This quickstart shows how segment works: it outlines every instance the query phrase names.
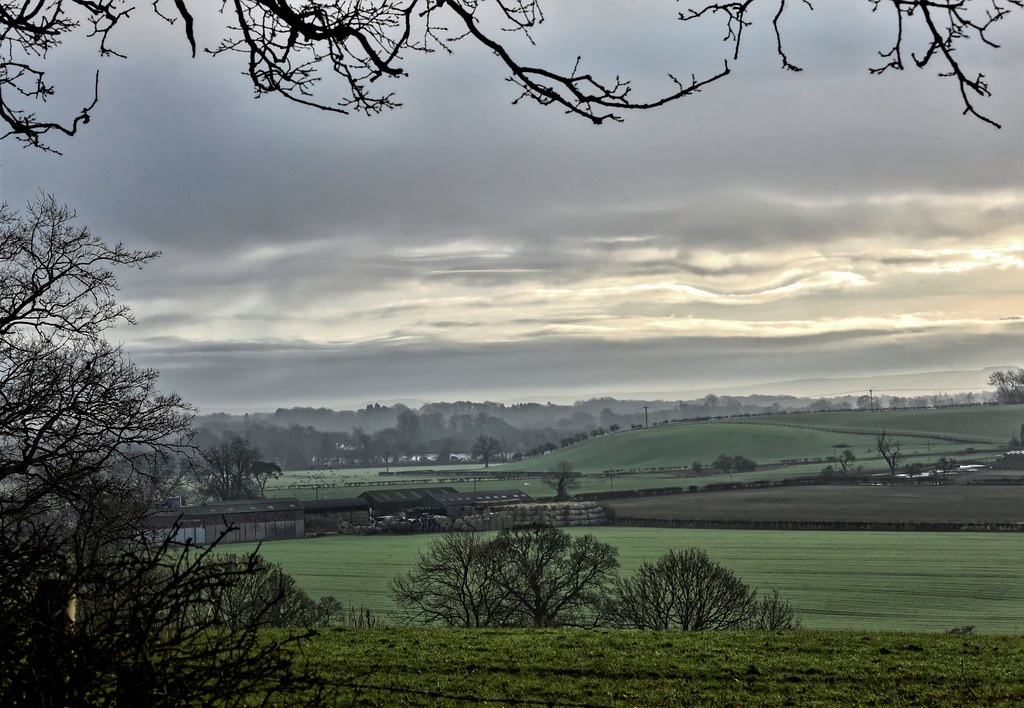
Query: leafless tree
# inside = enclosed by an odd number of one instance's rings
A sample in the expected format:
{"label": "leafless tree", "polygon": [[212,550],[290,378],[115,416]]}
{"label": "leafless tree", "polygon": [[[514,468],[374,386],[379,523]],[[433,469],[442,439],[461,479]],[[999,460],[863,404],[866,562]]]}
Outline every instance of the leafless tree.
{"label": "leafless tree", "polygon": [[780,597],[777,590],[773,590],[770,595],[764,595],[755,601],[751,618],[748,623],[748,629],[764,631],[777,631],[797,629],[800,623],[795,619],[795,613],[791,604]]}
{"label": "leafless tree", "polygon": [[[209,607],[211,625],[239,630],[248,627],[310,627],[321,624],[317,605],[278,564],[269,562],[258,555],[225,554],[217,557],[217,562],[234,573],[234,582],[207,588],[201,599],[201,606]],[[324,607],[332,612],[336,612],[337,600],[332,598],[333,602]]]}
{"label": "leafless tree", "polygon": [[735,457],[723,454],[717,457],[711,464],[712,467],[723,474],[729,474],[735,470]]}
{"label": "leafless tree", "polygon": [[561,529],[546,526],[502,531],[496,538],[488,540],[471,533],[449,533],[433,543],[420,557],[413,571],[392,581],[391,588],[397,603],[405,609],[410,621],[466,627],[524,626],[528,627],[593,626],[601,621],[607,590],[618,566],[616,549],[588,535],[574,538]]}
{"label": "leafless tree", "polygon": [[340,624],[346,616],[346,607],[333,596],[328,595],[322,597],[316,604],[317,625],[326,626],[334,626]]}
{"label": "leafless tree", "polygon": [[565,626],[585,627],[598,625],[604,620],[600,610],[605,605],[607,592],[619,566],[616,549],[590,535],[571,537],[563,530],[550,527],[535,527],[502,531],[494,541],[500,559],[501,582],[509,592],[517,624],[539,628]]}
{"label": "leafless tree", "polygon": [[847,449],[841,454],[836,454],[833,456],[834,468],[831,464],[822,470],[827,476],[835,473],[842,474],[846,474],[854,471],[854,462],[857,460],[855,455],[851,450]]}
{"label": "leafless tree", "polygon": [[492,541],[471,533],[448,532],[432,543],[428,549],[421,553],[412,571],[392,580],[390,587],[396,602],[405,612],[408,620],[417,623],[461,627],[488,627],[510,625],[513,616],[509,601],[509,591],[502,585],[499,570],[500,561]]}
{"label": "leafless tree", "polygon": [[105,330],[120,322],[132,322],[130,311],[115,302],[115,267],[141,267],[159,254],[129,250],[120,244],[110,247],[74,223],[74,213],[49,196],[30,204],[24,216],[4,205],[0,209],[0,422],[0,504],[7,515],[32,514],[42,508],[53,510],[76,501],[89,482],[116,482],[119,475],[146,477],[152,470],[153,454],[174,455],[187,440],[192,411],[178,396],[158,393],[156,371],[137,367],[103,337]]}
{"label": "leafless tree", "polygon": [[850,450],[846,448],[841,455],[837,456],[837,462],[840,466],[843,472],[846,473],[853,470],[853,464],[856,460],[855,454]]}
{"label": "leafless tree", "polygon": [[200,459],[194,468],[197,482],[207,497],[222,501],[251,498],[263,497],[267,480],[280,473],[279,467],[261,461],[261,451],[247,440],[237,435],[229,435],[226,440],[200,452]]}
{"label": "leafless tree", "polygon": [[479,459],[484,463],[485,468],[489,467],[489,463],[501,452],[501,445],[500,441],[493,437],[486,435],[480,435],[474,442],[471,453],[474,458]]}
{"label": "leafless tree", "polygon": [[[580,57],[568,67],[536,66],[528,61],[510,35],[517,35],[532,45],[534,31],[544,20],[541,0],[383,0],[371,3],[348,0],[222,0],[219,9],[223,22],[209,30],[221,38],[205,51],[213,55],[242,55],[247,76],[256,95],[274,94],[301,105],[341,114],[356,112],[374,114],[400,105],[388,81],[405,76],[404,64],[410,52],[453,52],[460,41],[478,44],[490,52],[519,92],[518,98],[555,106],[596,123],[621,120],[625,112],[655,108],[694,94],[731,73],[728,57],[719,71],[679,78],[668,72],[664,89],[647,97],[635,95],[630,81],[617,75],[602,79],[586,70]],[[95,43],[100,56],[121,56],[113,46],[113,30],[129,21],[134,8],[124,0],[0,0],[0,116],[7,127],[7,134],[41,148],[50,132],[72,136],[90,119],[99,97],[99,72],[89,98],[73,116],[50,119],[35,112],[57,90],[47,74],[46,55],[73,36]],[[908,53],[917,68],[934,67],[957,83],[966,112],[992,125],[998,125],[975,109],[973,99],[990,95],[984,75],[972,75],[961,63],[957,49],[976,44],[995,48],[991,28],[1023,4],[1020,0],[867,0],[875,11],[887,10],[893,16],[894,45],[880,52],[882,64],[870,70],[877,74],[904,69],[912,29],[924,34],[921,51]],[[739,0],[723,3],[699,3],[677,15],[687,23],[716,17],[722,20],[733,58],[738,58],[743,37],[754,29],[756,8],[775,9],[772,24],[783,69],[800,71],[784,50],[782,19],[792,10],[785,0]],[[194,56],[197,51],[196,23],[215,23],[198,0],[152,0],[152,9],[169,23],[179,24]]]}
{"label": "leafless tree", "polygon": [[[111,545],[105,554],[83,564],[49,541],[54,538],[37,526],[18,543],[10,543],[9,533],[26,531],[24,524],[14,531],[4,519],[5,542],[0,549],[0,572],[4,573],[0,595],[0,627],[6,640],[0,646],[0,697],[4,705],[238,705],[250,700],[311,701],[317,704],[322,696],[314,682],[296,672],[292,648],[307,632],[293,633],[283,640],[268,638],[255,623],[213,627],[210,620],[224,608],[217,603],[228,596],[217,594],[247,576],[248,567],[228,564],[206,551],[172,552],[166,543],[153,547]],[[263,597],[270,608],[282,598],[271,592]]]}
{"label": "leafless tree", "polygon": [[[137,367],[103,337],[109,327],[132,318],[116,301],[115,267],[140,267],[157,255],[108,245],[74,223],[74,213],[45,196],[21,213],[0,207],[0,637],[0,705],[145,705],[224,704],[291,696],[310,690],[309,699],[317,700],[316,686],[295,671],[290,648],[298,635],[267,641],[254,624],[211,633],[220,590],[240,581],[247,569],[227,566],[205,552],[173,553],[168,536],[147,532],[145,521],[154,500],[177,475],[168,467],[188,446],[192,410],[176,396],[158,393],[156,371]],[[264,598],[267,613],[283,598],[273,594]]]}
{"label": "leafless tree", "polygon": [[876,448],[885,461],[889,468],[892,475],[895,476],[898,465],[903,456],[901,452],[901,440],[890,438],[885,430],[883,430],[876,434]]}
{"label": "leafless tree", "polygon": [[555,464],[549,471],[546,476],[541,479],[543,483],[555,490],[557,501],[567,501],[570,497],[570,490],[579,487],[581,474],[574,471],[571,463],[567,461],[563,460]]}
{"label": "leafless tree", "polygon": [[999,371],[992,373],[988,380],[989,385],[994,386],[997,400],[1000,404],[1019,404],[1024,403],[1024,369],[1019,368],[1015,370]]}
{"label": "leafless tree", "polygon": [[[881,63],[869,69],[871,74],[878,75],[891,71],[901,71],[906,68],[908,55],[916,68],[935,67],[940,77],[951,78],[956,82],[964,107],[964,114],[969,114],[997,128],[1002,126],[976,110],[973,100],[991,96],[984,74],[972,75],[961,63],[956,53],[958,47],[974,42],[993,48],[999,47],[991,38],[992,26],[1005,19],[1014,8],[1024,7],[1022,0],[867,0],[873,12],[886,11],[892,16],[895,34],[892,46],[879,51]],[[709,4],[679,14],[682,21],[693,21],[710,14],[724,16],[726,23],[726,40],[732,44],[734,59],[739,57],[743,36],[754,25],[753,12],[765,5],[776,8],[772,21],[778,55],[783,69],[799,72],[803,69],[791,61],[784,48],[783,16],[788,13],[787,0],[736,0],[731,2]],[[917,34],[924,38],[918,46],[908,48],[909,38]],[[813,10],[810,0],[792,1],[791,5],[801,4]]]}
{"label": "leafless tree", "polygon": [[282,472],[280,466],[275,463],[260,460],[253,465],[252,472],[252,478],[259,497],[265,497],[267,484],[270,480],[281,478]]}
{"label": "leafless tree", "polygon": [[656,561],[643,563],[631,578],[616,580],[609,611],[616,624],[628,628],[657,630],[678,629],[693,631],[742,629],[778,629],[791,628],[793,624],[792,608],[775,594],[758,600],[757,594],[730,571],[714,561],[700,548],[669,551]]}

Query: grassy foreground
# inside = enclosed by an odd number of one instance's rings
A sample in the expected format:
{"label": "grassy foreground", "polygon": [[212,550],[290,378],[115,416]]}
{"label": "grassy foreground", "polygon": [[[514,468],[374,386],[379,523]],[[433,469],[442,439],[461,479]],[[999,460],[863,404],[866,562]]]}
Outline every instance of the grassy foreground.
{"label": "grassy foreground", "polygon": [[346,686],[338,704],[375,706],[432,705],[668,706],[673,705],[1018,705],[1024,702],[1024,639],[1019,637],[837,632],[749,633],[709,633],[551,630],[543,631],[422,629],[343,629],[326,631],[308,646],[317,675]]}

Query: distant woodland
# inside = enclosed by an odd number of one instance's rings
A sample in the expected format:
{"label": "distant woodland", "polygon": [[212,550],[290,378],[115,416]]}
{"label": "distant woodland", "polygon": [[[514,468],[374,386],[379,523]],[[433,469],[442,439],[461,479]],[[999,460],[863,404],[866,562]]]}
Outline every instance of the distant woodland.
{"label": "distant woodland", "polygon": [[480,435],[497,439],[504,459],[520,459],[632,427],[659,425],[674,421],[810,411],[937,407],[986,403],[991,394],[962,393],[909,397],[860,395],[831,398],[755,395],[738,397],[710,394],[700,399],[680,401],[595,398],[568,404],[474,402],[466,401],[429,403],[415,410],[402,404],[389,405],[371,404],[356,411],[306,407],[280,408],[272,413],[225,414],[217,413],[196,418],[198,447],[211,447],[227,437],[241,436],[260,449],[264,460],[273,461],[285,470],[387,464],[441,464],[466,459]]}

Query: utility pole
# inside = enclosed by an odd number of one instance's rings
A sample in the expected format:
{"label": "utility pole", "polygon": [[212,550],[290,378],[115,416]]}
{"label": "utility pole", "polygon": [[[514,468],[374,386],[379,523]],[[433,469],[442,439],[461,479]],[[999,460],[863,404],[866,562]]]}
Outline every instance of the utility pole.
{"label": "utility pole", "polygon": [[644,427],[647,428],[648,426],[648,406],[644,405],[645,417],[645,423]]}
{"label": "utility pole", "polygon": [[869,401],[870,401],[869,405],[870,411],[873,411],[874,407],[873,402],[873,390],[869,388]]}

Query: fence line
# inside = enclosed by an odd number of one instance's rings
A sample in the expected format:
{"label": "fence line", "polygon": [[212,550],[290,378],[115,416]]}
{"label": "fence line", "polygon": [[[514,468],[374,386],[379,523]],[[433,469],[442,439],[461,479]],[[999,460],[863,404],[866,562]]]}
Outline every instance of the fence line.
{"label": "fence line", "polygon": [[609,519],[608,524],[616,526],[668,528],[715,529],[810,530],[835,531],[937,531],[960,532],[1024,532],[1024,522],[875,522],[859,521],[733,520],[661,519],[637,518],[619,518]]}

